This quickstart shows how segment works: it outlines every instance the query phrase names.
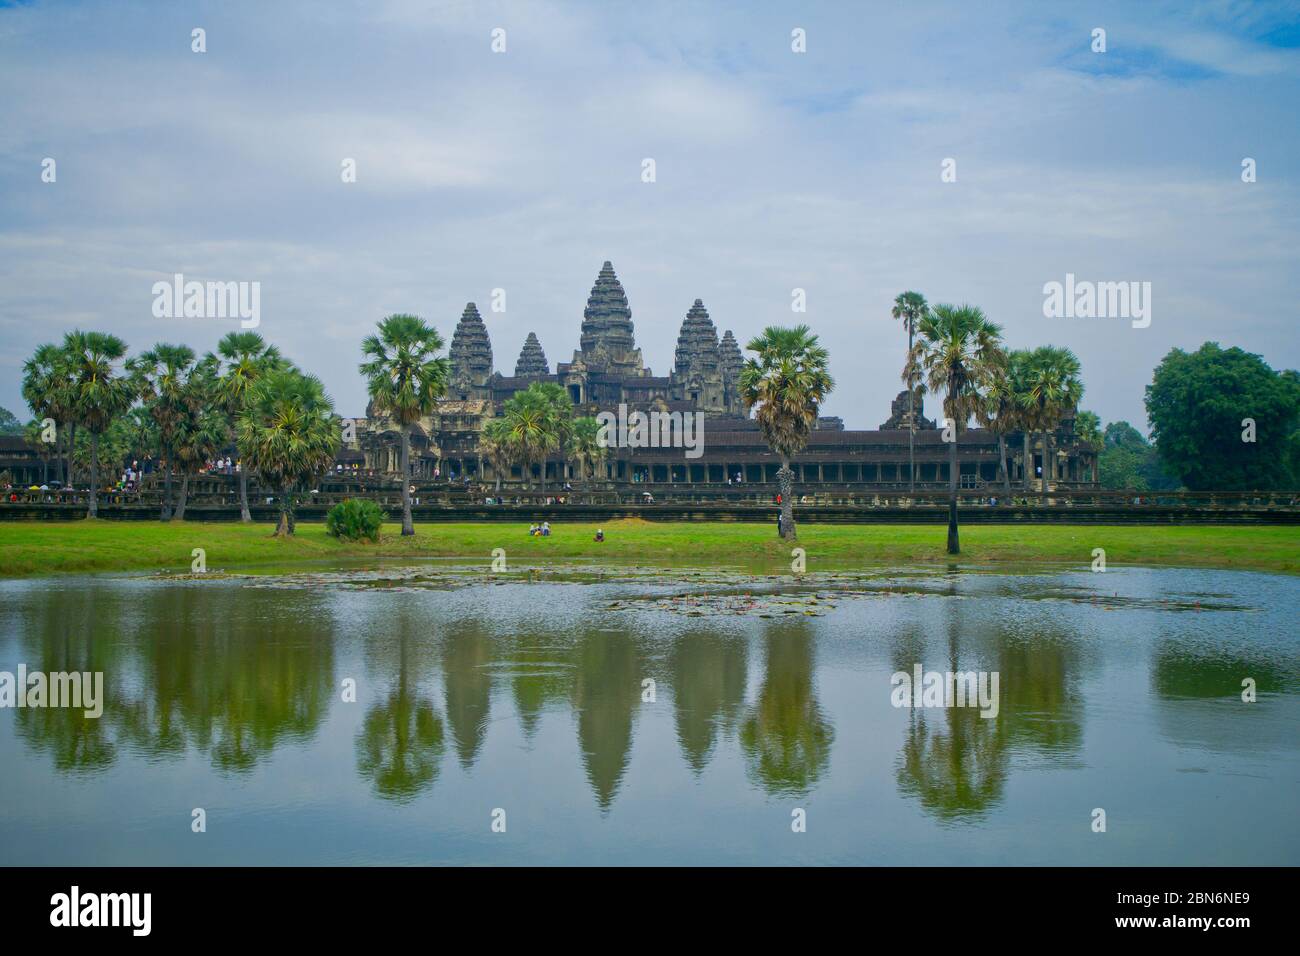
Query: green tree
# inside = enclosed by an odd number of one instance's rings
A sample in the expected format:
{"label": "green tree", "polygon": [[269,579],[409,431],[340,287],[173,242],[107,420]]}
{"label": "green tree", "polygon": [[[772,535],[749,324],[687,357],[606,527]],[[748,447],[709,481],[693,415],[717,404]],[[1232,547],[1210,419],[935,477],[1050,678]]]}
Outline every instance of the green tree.
{"label": "green tree", "polygon": [[987,319],[981,309],[969,305],[936,305],[918,324],[918,337],[908,366],[926,374],[931,391],[944,394],[944,412],[954,428],[949,448],[949,519],[947,549],[950,554],[960,554],[957,504],[958,472],[956,441],[971,416],[983,401],[982,393],[1005,363],[1001,341],[1001,327]]}
{"label": "green tree", "polygon": [[[910,291],[899,294],[896,298],[891,313],[893,318],[902,321],[908,334],[908,349],[906,355],[910,356],[914,346],[914,335],[918,322],[928,314],[929,308],[924,296],[917,292]],[[914,444],[915,422],[915,396],[918,383],[914,368],[910,362],[905,363],[904,380],[908,390],[909,412],[909,491],[914,491],[915,483]]]}
{"label": "green tree", "polygon": [[18,436],[24,434],[24,425],[13,413],[0,406],[0,435],[9,436]]}
{"label": "green tree", "polygon": [[326,471],[334,460],[341,442],[340,420],[333,412],[333,405],[318,378],[290,369],[268,371],[255,381],[237,421],[237,443],[245,460],[265,485],[279,490],[280,517],[275,536],[286,536],[294,533],[294,503],[301,484]]}
{"label": "green tree", "polygon": [[1293,451],[1300,411],[1300,380],[1294,372],[1277,373],[1258,356],[1236,347],[1224,349],[1217,343],[1207,342],[1192,354],[1174,348],[1163,358],[1146,390],[1145,403],[1157,452],[1169,471],[1191,490],[1263,490],[1279,488],[1293,482]]}
{"label": "green tree", "polygon": [[807,325],[800,325],[792,328],[770,326],[745,346],[757,356],[746,360],[740,372],[739,387],[746,410],[754,409],[760,429],[768,445],[782,460],[777,475],[781,497],[780,534],[785,540],[794,540],[797,534],[793,516],[793,473],[790,460],[805,447],[821,406],[835,385],[828,371],[828,353]]}
{"label": "green tree", "polygon": [[[1027,361],[1026,388],[1023,394],[1025,421],[1027,427],[1036,428],[1040,432],[1043,452],[1042,489],[1046,493],[1054,476],[1054,444],[1051,439],[1063,419],[1076,408],[1083,394],[1079,360],[1069,348],[1041,346],[1031,352]],[[1032,465],[1027,461],[1027,469],[1032,470]]]}
{"label": "green tree", "polygon": [[115,420],[126,412],[136,399],[136,390],[121,365],[126,355],[126,344],[118,337],[106,333],[73,331],[66,335],[63,348],[70,366],[72,382],[72,414],[74,422],[83,426],[90,437],[90,484],[88,517],[95,518],[97,514],[99,483],[99,446],[101,437]]}
{"label": "green tree", "polygon": [[593,417],[580,417],[573,420],[572,432],[567,448],[570,460],[578,466],[580,479],[585,481],[588,477],[588,469],[594,471],[605,460],[607,449],[600,439],[601,424]]}
{"label": "green tree", "polygon": [[[287,367],[288,363],[275,346],[267,344],[258,333],[250,331],[229,332],[218,343],[216,355],[209,356],[218,367],[220,398],[229,422],[233,439],[234,423],[244,407],[253,384],[264,372]],[[248,502],[248,469],[241,464],[238,478],[241,522],[248,523],[252,520]]]}
{"label": "green tree", "polygon": [[564,447],[569,439],[573,425],[571,401],[563,388],[556,383],[533,382],[528,389],[516,393],[504,403],[502,420],[506,425],[497,433],[503,437],[512,461],[521,465],[526,483],[531,487],[532,466],[540,466],[541,488],[545,488],[545,464],[548,456]]}
{"label": "green tree", "polygon": [[173,508],[172,485],[179,454],[179,447],[189,427],[190,420],[198,414],[205,399],[204,370],[199,367],[194,350],[187,346],[161,343],[127,362],[136,386],[153,422],[164,480],[164,493],[160,511],[160,521],[171,521]]}
{"label": "green tree", "polygon": [[190,481],[202,468],[206,462],[211,461],[231,438],[232,426],[221,399],[216,360],[209,356],[198,363],[189,382],[190,395],[189,412],[181,421],[174,443],[176,464],[182,476],[175,516],[179,521],[184,519]]}
{"label": "green tree", "polygon": [[393,314],[378,322],[378,334],[369,336],[363,341],[362,352],[368,359],[360,365],[360,372],[366,379],[372,405],[376,413],[389,415],[401,428],[402,492],[403,517],[402,536],[415,534],[411,512],[410,429],[423,417],[433,413],[438,398],[446,393],[449,376],[449,360],[435,355],[445,345],[437,330],[415,315]]}
{"label": "green tree", "polygon": [[1084,410],[1078,412],[1075,422],[1076,433],[1081,440],[1100,446],[1104,440],[1099,416],[1093,412]]}
{"label": "green tree", "polygon": [[56,423],[55,442],[55,455],[64,455],[63,480],[69,487],[73,482],[72,451],[76,428],[73,415],[72,375],[67,353],[58,345],[47,343],[37,347],[31,358],[24,363],[21,392],[38,421],[50,418]]}
{"label": "green tree", "polygon": [[[1009,496],[1011,492],[1009,471],[1007,465],[1006,437],[1010,432],[1024,429],[1022,398],[1025,387],[1026,362],[1029,353],[1022,349],[1003,354],[991,364],[989,380],[975,408],[976,419],[984,427],[996,434],[999,442],[999,470],[1001,474],[1004,492]],[[1024,441],[1025,461],[1029,458],[1027,436]],[[1024,487],[1028,487],[1027,470]]]}
{"label": "green tree", "polygon": [[42,485],[48,485],[49,479],[49,460],[56,455],[56,446],[43,440],[44,429],[41,421],[32,418],[24,428],[23,436],[27,444],[37,449],[38,455],[42,462]]}
{"label": "green tree", "polygon": [[479,449],[484,458],[491,466],[493,470],[496,491],[501,491],[502,473],[510,468],[512,460],[509,439],[509,425],[502,417],[489,421],[484,427],[479,438]]}

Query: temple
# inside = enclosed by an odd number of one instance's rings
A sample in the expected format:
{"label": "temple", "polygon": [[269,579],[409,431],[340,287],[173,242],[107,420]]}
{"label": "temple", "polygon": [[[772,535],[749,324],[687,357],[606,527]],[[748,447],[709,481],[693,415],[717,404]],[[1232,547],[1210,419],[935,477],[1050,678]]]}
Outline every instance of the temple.
{"label": "temple", "polygon": [[[610,261],[599,270],[583,311],[578,348],[552,372],[541,342],[533,331],[526,334],[511,376],[495,371],[490,336],[475,303],[467,303],[453,333],[449,350],[450,376],[446,397],[412,430],[412,466],[415,479],[427,482],[435,477],[518,485],[526,480],[576,481],[580,470],[560,452],[525,477],[517,465],[498,477],[479,449],[478,435],[512,395],[535,382],[555,382],[566,389],[578,415],[593,416],[626,405],[629,410],[702,413],[705,417],[704,456],[688,460],[679,448],[610,448],[596,483],[659,486],[655,491],[671,494],[673,485],[775,484],[779,463],[745,409],[738,389],[743,357],[737,338],[729,329],[720,336],[704,302],[696,297],[682,319],[670,374],[658,377],[646,366],[637,344],[628,296]],[[840,418],[820,417],[806,448],[793,463],[798,483],[879,490],[944,490],[948,482],[948,449],[934,421],[924,416],[924,390],[918,389],[910,402],[905,388],[892,402],[889,417],[877,430],[846,430]],[[1068,415],[1050,437],[1046,450],[1037,435],[1028,447],[1031,488],[1097,488],[1097,448],[1075,435],[1073,415]],[[356,439],[340,459],[371,473],[396,476],[400,469],[400,432],[397,424],[370,411],[357,424]],[[999,444],[995,433],[969,428],[957,438],[960,487],[999,489]],[[1006,435],[1007,469],[1014,490],[1023,486],[1026,463],[1024,435]],[[909,433],[914,472],[909,480]]]}

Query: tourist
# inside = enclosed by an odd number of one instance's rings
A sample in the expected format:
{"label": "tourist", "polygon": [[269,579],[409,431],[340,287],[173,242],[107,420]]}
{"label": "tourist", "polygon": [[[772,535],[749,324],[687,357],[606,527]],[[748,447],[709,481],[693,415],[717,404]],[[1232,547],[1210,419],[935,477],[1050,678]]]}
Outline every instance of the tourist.
{"label": "tourist", "polygon": [[593,540],[596,542],[602,542],[605,540],[604,535],[602,529],[598,529],[595,535]]}
{"label": "tourist", "polygon": [[529,536],[536,536],[538,529],[538,527],[535,523],[530,525],[529,532]]}
{"label": "tourist", "polygon": [[548,521],[544,521],[542,525],[541,532],[542,536],[549,536],[551,532],[550,526]]}

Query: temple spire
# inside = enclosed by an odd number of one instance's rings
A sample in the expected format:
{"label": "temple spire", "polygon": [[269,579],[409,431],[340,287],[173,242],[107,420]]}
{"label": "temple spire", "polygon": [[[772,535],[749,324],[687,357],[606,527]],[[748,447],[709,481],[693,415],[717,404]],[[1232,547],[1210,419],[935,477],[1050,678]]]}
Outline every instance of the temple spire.
{"label": "temple spire", "polygon": [[492,373],[493,360],[490,339],[485,325],[474,302],[468,302],[455,329],[449,350],[452,380],[481,385]]}
{"label": "temple spire", "polygon": [[521,378],[543,376],[549,375],[549,365],[542,347],[535,333],[530,331],[522,348],[516,364],[515,376]]}

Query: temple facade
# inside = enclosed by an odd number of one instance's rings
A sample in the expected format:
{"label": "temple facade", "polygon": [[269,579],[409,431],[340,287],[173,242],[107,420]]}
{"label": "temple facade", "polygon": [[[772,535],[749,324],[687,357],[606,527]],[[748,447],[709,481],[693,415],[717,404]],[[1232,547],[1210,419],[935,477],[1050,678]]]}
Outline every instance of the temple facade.
{"label": "temple facade", "polygon": [[[687,460],[681,448],[610,448],[598,481],[641,485],[774,483],[779,460],[768,448],[755,421],[747,415],[738,389],[743,357],[737,338],[729,329],[721,337],[702,299],[694,299],[681,321],[670,374],[658,377],[646,366],[636,342],[629,299],[610,261],[599,270],[583,312],[577,349],[552,372],[539,337],[529,331],[509,377],[495,370],[489,333],[475,304],[467,303],[454,330],[449,349],[450,376],[447,396],[412,431],[412,467],[416,480],[451,479],[488,483],[498,479],[479,449],[478,435],[512,395],[536,382],[554,382],[568,391],[578,417],[617,411],[620,405],[647,413],[701,413],[704,417],[703,455]],[[793,463],[798,482],[889,488],[941,489],[947,486],[948,455],[934,421],[924,417],[924,395],[919,389],[910,402],[905,389],[892,402],[889,418],[875,431],[845,430],[840,418],[820,418],[805,450]],[[1043,448],[1040,440],[1031,443],[1026,457],[1023,435],[1006,435],[1007,469],[1014,487],[1020,488],[1027,467],[1034,487],[1039,487],[1045,468],[1052,486],[1097,487],[1097,448],[1078,439],[1069,416]],[[400,475],[400,431],[394,422],[368,413],[368,417],[357,421],[356,440],[340,454],[341,461],[377,475]],[[964,488],[999,487],[999,444],[995,434],[970,428],[958,436],[959,482]],[[578,469],[559,453],[528,477],[556,481],[577,480]],[[502,483],[525,481],[516,465]]]}

